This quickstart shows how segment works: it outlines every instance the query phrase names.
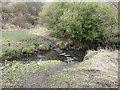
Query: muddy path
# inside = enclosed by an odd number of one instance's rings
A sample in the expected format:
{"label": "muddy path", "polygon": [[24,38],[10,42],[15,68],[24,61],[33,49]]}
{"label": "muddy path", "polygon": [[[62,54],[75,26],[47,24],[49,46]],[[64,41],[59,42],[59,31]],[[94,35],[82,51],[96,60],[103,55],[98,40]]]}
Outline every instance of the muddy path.
{"label": "muddy path", "polygon": [[24,82],[22,86],[22,88],[48,88],[49,86],[50,81],[51,83],[50,78],[50,76],[66,68],[68,68],[78,63],[73,62],[75,63],[63,63],[57,64],[57,65],[50,68],[46,70],[42,71],[38,71],[35,73],[30,75],[26,75],[23,80],[24,80]]}

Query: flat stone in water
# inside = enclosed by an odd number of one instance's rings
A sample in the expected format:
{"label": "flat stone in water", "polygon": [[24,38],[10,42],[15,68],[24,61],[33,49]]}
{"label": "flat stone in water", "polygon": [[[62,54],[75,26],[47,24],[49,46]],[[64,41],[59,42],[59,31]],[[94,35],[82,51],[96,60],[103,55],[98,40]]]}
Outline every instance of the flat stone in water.
{"label": "flat stone in water", "polygon": [[57,51],[61,49],[58,48],[53,49]]}
{"label": "flat stone in water", "polygon": [[73,58],[69,57],[67,57],[67,60],[71,61],[74,60]]}
{"label": "flat stone in water", "polygon": [[66,55],[66,53],[62,53],[59,55]]}
{"label": "flat stone in water", "polygon": [[37,56],[38,58],[42,58],[46,56],[38,55]]}
{"label": "flat stone in water", "polygon": [[63,56],[69,57],[71,56],[67,54]]}

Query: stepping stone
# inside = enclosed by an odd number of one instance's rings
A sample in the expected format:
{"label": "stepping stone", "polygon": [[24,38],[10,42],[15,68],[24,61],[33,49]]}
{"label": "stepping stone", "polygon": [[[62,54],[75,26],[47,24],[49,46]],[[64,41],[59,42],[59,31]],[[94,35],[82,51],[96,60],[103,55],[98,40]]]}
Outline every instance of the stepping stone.
{"label": "stepping stone", "polygon": [[67,57],[67,60],[71,61],[75,60],[73,58],[69,57]]}
{"label": "stepping stone", "polygon": [[0,70],[3,70],[7,67],[3,66],[1,68],[0,66]]}
{"label": "stepping stone", "polygon": [[67,54],[64,56],[69,57],[71,56]]}
{"label": "stepping stone", "polygon": [[66,53],[62,53],[59,55],[66,55]]}
{"label": "stepping stone", "polygon": [[58,48],[53,49],[56,51],[57,51],[61,50]]}

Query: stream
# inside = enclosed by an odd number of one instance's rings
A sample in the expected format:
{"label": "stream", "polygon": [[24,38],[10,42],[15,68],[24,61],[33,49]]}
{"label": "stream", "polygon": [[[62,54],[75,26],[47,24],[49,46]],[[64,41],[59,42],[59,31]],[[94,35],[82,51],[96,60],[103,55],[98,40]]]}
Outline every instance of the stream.
{"label": "stream", "polygon": [[[56,47],[55,42],[51,40],[44,38],[41,36],[38,37],[38,38],[41,42],[46,43],[52,46],[50,50],[48,51],[40,51],[38,52],[34,55],[29,56],[25,57],[27,56],[18,59],[14,59],[17,61],[22,63],[26,63],[37,62],[49,60],[57,60],[62,61],[67,63],[74,62],[82,62],[85,55],[86,55],[86,51],[89,49],[83,49],[79,50],[73,49],[72,48],[67,50],[61,50],[60,48]],[[99,48],[104,48],[105,50],[105,48],[103,45],[102,47],[95,45],[97,46],[93,45],[92,45],[91,49],[97,50]],[[113,50],[111,49],[115,50],[120,47],[115,46],[117,47],[112,47],[109,49]]]}
{"label": "stream", "polygon": [[12,61],[14,60],[21,63],[25,63],[38,62],[48,60],[57,60],[62,61],[67,63],[74,62],[79,62],[83,61],[83,59],[86,53],[86,49],[77,50],[75,49],[62,50],[56,46],[55,41],[47,39],[41,36],[38,36],[37,39],[44,43],[46,43],[50,45],[51,47],[51,49],[47,51],[40,51],[34,54],[35,55],[27,56],[23,56],[19,58],[7,59],[7,61]]}
{"label": "stream", "polygon": [[39,62],[41,61],[50,60],[57,60],[62,61],[67,63],[74,62],[82,62],[84,57],[86,54],[87,49],[75,50],[76,49],[62,50],[60,48],[56,47],[55,41],[47,39],[41,36],[38,36],[37,39],[44,43],[46,43],[52,46],[51,49],[52,50],[46,51],[41,51],[36,54],[36,55],[28,57],[25,57],[18,60],[16,61],[19,61],[23,63]]}
{"label": "stream", "polygon": [[58,48],[53,49],[48,51],[41,51],[35,55],[33,56],[23,58],[16,60],[22,62],[22,63],[26,63],[37,62],[49,60],[57,60],[62,61],[67,63],[74,62],[79,62],[83,61],[83,59],[86,53],[86,50],[61,50]]}

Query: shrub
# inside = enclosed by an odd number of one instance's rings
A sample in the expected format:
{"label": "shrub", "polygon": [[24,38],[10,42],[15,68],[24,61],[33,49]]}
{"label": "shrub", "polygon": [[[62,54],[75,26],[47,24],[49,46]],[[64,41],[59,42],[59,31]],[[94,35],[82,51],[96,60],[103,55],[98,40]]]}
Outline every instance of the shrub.
{"label": "shrub", "polygon": [[111,9],[109,5],[107,4],[95,3],[91,2],[71,3],[66,3],[60,2],[62,3],[51,3],[47,4],[43,7],[43,11],[40,13],[40,17],[41,19],[45,24],[48,28],[52,29],[54,33],[58,36],[65,37],[72,39],[81,40],[79,41],[98,42],[102,42],[108,40],[110,36],[110,32],[109,28],[110,26],[112,30],[113,29],[112,27],[116,24],[115,15],[113,14]]}
{"label": "shrub", "polygon": [[2,57],[11,57],[15,56],[16,57],[20,56],[21,53],[21,49],[16,48],[12,48],[12,49],[5,50],[2,55]]}
{"label": "shrub", "polygon": [[38,46],[38,50],[49,50],[50,49],[50,45],[46,44],[41,44]]}
{"label": "shrub", "polygon": [[35,46],[29,46],[31,47],[27,47],[23,49],[22,48],[22,53],[25,54],[29,54],[34,53],[35,49]]}

